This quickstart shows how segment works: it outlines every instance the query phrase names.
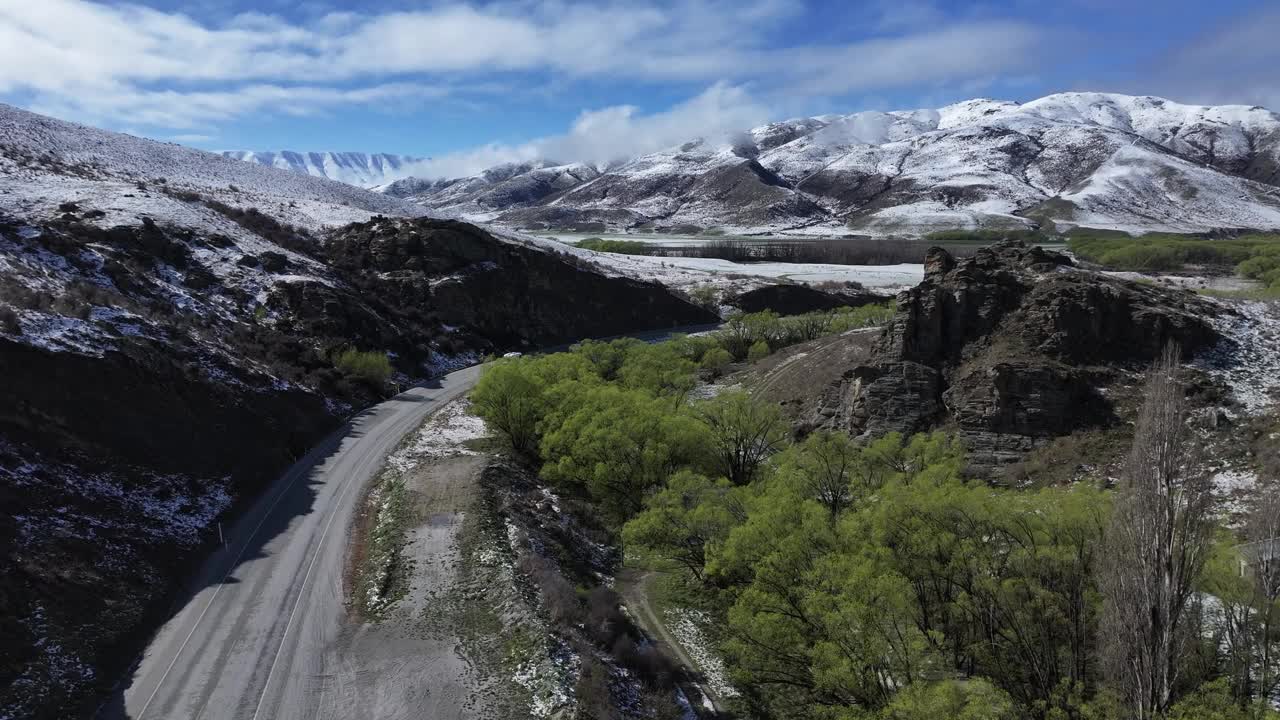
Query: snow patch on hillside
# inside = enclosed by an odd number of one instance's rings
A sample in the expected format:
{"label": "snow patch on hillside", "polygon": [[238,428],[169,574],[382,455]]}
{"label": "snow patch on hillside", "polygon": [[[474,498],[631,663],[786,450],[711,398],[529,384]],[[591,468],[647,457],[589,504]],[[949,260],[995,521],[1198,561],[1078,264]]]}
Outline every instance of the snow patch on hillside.
{"label": "snow patch on hillside", "polygon": [[702,628],[710,624],[711,620],[703,611],[680,608],[665,611],[667,626],[680,644],[697,665],[697,669],[703,674],[706,684],[716,696],[723,698],[735,697],[740,694],[730,681],[726,667],[710,642]]}
{"label": "snow patch on hillside", "polygon": [[1280,303],[1259,301],[1219,301],[1235,312],[1225,312],[1214,315],[1210,320],[1225,339],[1218,345],[1196,358],[1195,365],[1221,380],[1230,387],[1235,398],[1250,416],[1264,411],[1280,400]]}
{"label": "snow patch on hillside", "polygon": [[80,202],[107,213],[101,224],[136,223],[139,216],[148,215],[195,228],[229,224],[216,222],[216,214],[195,203],[184,203],[165,194],[162,189],[192,191],[235,207],[256,207],[283,221],[312,229],[366,220],[372,215],[422,216],[422,208],[390,196],[373,193],[339,182],[242,161],[215,154],[54,119],[0,104],[0,205],[29,217],[53,216],[62,202]]}

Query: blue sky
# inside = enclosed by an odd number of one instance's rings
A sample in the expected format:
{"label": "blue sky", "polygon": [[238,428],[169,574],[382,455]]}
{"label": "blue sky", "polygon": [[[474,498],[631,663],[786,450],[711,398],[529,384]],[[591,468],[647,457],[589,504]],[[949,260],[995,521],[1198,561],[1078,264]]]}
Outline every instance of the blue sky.
{"label": "blue sky", "polygon": [[434,157],[442,174],[458,174],[500,161],[538,155],[590,161],[797,115],[935,106],[979,95],[1022,101],[1060,90],[1096,90],[1162,95],[1182,102],[1260,104],[1280,110],[1280,3],[1259,1],[1021,0],[873,0],[862,2],[759,0],[645,0],[593,2],[566,0],[502,0],[495,2],[148,0],[132,3],[79,0],[0,0],[0,100],[64,118],[211,149],[367,150]]}

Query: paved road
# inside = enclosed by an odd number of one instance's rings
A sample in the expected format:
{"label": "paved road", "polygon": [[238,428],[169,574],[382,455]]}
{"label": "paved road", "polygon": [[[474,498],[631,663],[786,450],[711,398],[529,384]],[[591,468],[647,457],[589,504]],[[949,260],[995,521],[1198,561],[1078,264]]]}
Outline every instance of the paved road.
{"label": "paved road", "polygon": [[[180,610],[154,635],[127,687],[109,702],[99,715],[104,719],[163,720],[312,720],[328,716],[331,705],[325,698],[334,668],[325,668],[326,648],[332,647],[344,624],[343,574],[348,532],[365,487],[406,433],[418,427],[428,415],[469,390],[480,377],[480,365],[443,376],[436,388],[414,388],[364,412],[308,454],[275,482],[233,527],[226,528],[226,546],[208,558],[188,586],[201,589],[184,600]],[[667,338],[673,331],[656,331],[633,336],[651,342]],[[704,331],[715,326],[681,328],[686,332]]]}
{"label": "paved road", "polygon": [[343,574],[347,534],[364,488],[405,434],[417,427],[430,413],[469,390],[480,376],[479,365],[444,376],[436,388],[414,388],[364,412],[297,463],[226,533],[227,545],[207,560],[191,587],[202,587],[152,639],[127,689],[103,715],[144,720],[221,719],[312,719],[323,713],[325,684],[324,651],[338,636],[344,615]]}

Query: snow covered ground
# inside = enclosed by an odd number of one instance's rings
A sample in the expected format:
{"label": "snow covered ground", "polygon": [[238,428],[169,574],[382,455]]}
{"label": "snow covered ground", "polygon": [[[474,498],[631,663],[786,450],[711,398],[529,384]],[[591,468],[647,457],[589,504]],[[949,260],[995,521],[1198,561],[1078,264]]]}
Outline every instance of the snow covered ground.
{"label": "snow covered ground", "polygon": [[1221,380],[1232,389],[1235,398],[1249,415],[1258,414],[1273,406],[1280,398],[1280,302],[1219,300],[1223,304],[1236,312],[1217,314],[1210,320],[1226,340],[1196,359],[1195,364]]}
{"label": "snow covered ground", "polygon": [[680,644],[693,659],[711,692],[722,698],[737,697],[739,693],[729,680],[727,669],[710,642],[702,628],[711,622],[709,617],[701,611],[684,608],[666,610],[667,625]]}
{"label": "snow covered ground", "polygon": [[484,437],[486,433],[484,421],[470,413],[470,400],[464,397],[445,406],[438,411],[399,449],[388,458],[387,464],[391,469],[403,473],[430,459],[460,455],[472,455],[477,454],[465,446],[466,442]]}
{"label": "snow covered ground", "polygon": [[194,192],[234,207],[256,207],[282,221],[312,229],[366,220],[373,214],[412,216],[426,214],[420,206],[338,182],[242,161],[173,144],[155,141],[54,119],[0,104],[0,206],[26,217],[51,217],[59,214],[58,204],[71,201],[108,213],[96,221],[103,226],[136,222],[143,214],[187,227],[237,233],[226,219],[202,205],[176,199],[164,190]]}

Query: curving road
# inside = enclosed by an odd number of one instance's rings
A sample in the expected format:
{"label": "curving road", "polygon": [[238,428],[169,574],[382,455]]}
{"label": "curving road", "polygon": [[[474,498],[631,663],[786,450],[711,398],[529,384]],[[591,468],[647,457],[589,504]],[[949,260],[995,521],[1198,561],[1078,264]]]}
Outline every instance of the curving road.
{"label": "curving road", "polygon": [[343,574],[348,532],[364,488],[405,434],[416,428],[429,414],[472,388],[481,373],[478,365],[443,376],[437,388],[414,388],[363,412],[302,459],[270,487],[233,527],[225,528],[226,545],[208,558],[190,585],[199,588],[151,640],[127,688],[103,711],[103,717],[142,720],[217,719],[313,719],[325,714],[325,651],[339,635],[344,615]]}
{"label": "curving road", "polygon": [[[310,452],[267,489],[235,525],[225,529],[225,545],[207,559],[187,586],[200,589],[182,599],[180,609],[152,638],[129,681],[98,714],[104,719],[161,720],[312,720],[331,716],[332,705],[325,697],[331,675],[326,663],[342,629],[345,614],[343,580],[348,533],[367,483],[380,470],[387,455],[431,413],[468,391],[478,381],[482,365],[446,374],[434,388],[413,388],[360,414]],[[698,332],[716,326],[699,326],[631,335],[649,342],[665,339],[675,332]]]}

